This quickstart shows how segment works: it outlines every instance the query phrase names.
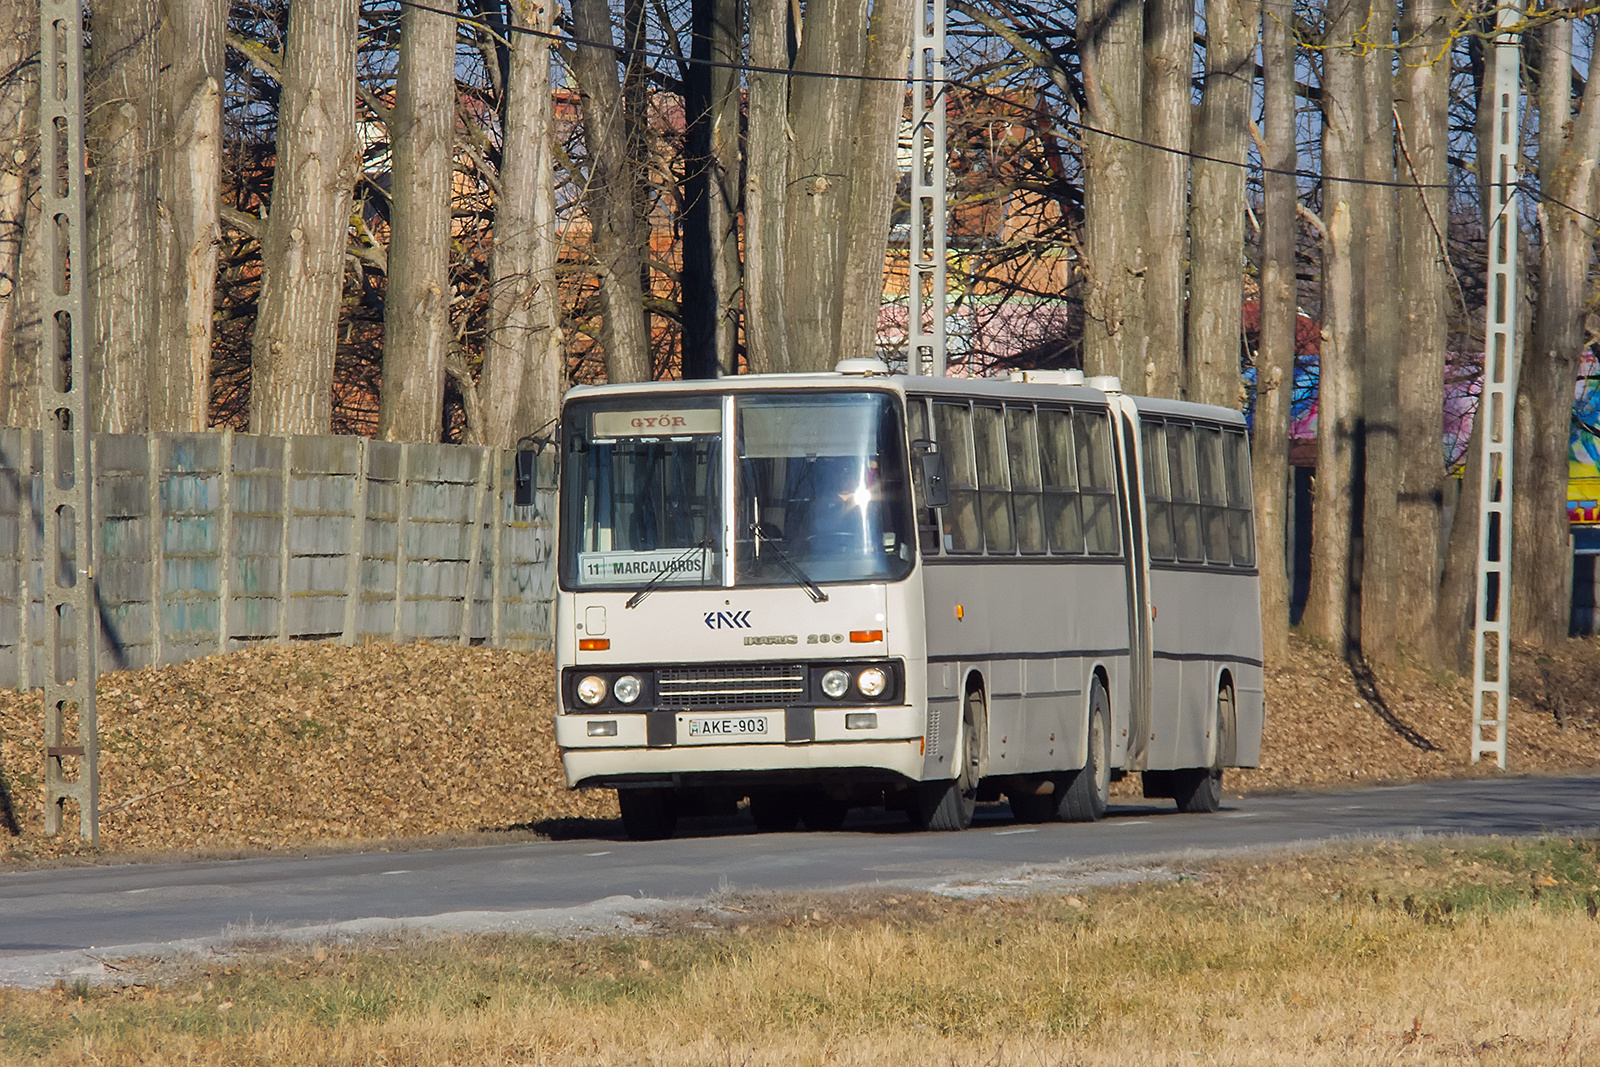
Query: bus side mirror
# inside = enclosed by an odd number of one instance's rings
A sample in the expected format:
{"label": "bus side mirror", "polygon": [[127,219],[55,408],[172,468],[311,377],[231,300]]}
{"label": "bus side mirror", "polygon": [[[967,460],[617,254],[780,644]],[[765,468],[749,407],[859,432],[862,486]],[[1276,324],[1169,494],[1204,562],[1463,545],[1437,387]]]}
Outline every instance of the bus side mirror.
{"label": "bus side mirror", "polygon": [[515,454],[514,505],[520,507],[531,507],[534,503],[537,490],[552,490],[556,488],[556,461],[553,438],[522,438]]}
{"label": "bus side mirror", "polygon": [[945,466],[941,454],[937,452],[934,444],[931,440],[920,439],[911,443],[920,470],[922,487],[922,504],[927,507],[945,507],[948,503],[948,495]]}
{"label": "bus side mirror", "polygon": [[531,449],[518,449],[515,455],[515,473],[514,504],[518,507],[531,507],[535,502],[535,482],[538,453]]}

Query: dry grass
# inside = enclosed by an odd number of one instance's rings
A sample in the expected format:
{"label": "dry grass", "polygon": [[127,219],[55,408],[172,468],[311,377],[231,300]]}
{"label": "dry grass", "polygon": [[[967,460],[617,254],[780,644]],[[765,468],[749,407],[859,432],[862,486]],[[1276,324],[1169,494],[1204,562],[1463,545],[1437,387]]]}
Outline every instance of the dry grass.
{"label": "dry grass", "polygon": [[0,1061],[46,1064],[924,1064],[1338,1064],[1407,1061],[1524,1064],[1574,1063],[1600,1055],[1600,935],[1595,842],[1491,842],[1370,846],[1270,862],[1234,862],[1191,873],[1180,881],[1039,900],[967,902],[908,896],[728,903],[651,936],[555,942],[501,936],[452,943],[267,946],[256,956],[114,990],[0,991]]}

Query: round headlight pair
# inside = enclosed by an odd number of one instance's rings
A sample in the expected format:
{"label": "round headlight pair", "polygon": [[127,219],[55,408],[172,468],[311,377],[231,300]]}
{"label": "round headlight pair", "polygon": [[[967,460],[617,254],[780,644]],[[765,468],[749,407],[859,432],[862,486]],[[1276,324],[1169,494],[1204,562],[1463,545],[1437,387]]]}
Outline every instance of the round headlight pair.
{"label": "round headlight pair", "polygon": [[[874,666],[863,669],[855,679],[857,689],[867,698],[878,698],[888,689],[888,674],[883,668]],[[826,671],[821,680],[821,687],[825,695],[834,699],[838,699],[846,695],[850,686],[850,676],[846,671],[837,668]]]}
{"label": "round headlight pair", "polygon": [[[589,675],[580,680],[576,688],[577,696],[584,704],[594,706],[604,699],[608,688],[604,679],[596,675]],[[642,691],[642,683],[638,677],[631,675],[625,675],[618,678],[610,687],[610,691],[617,701],[624,704],[631,704],[638,699]]]}

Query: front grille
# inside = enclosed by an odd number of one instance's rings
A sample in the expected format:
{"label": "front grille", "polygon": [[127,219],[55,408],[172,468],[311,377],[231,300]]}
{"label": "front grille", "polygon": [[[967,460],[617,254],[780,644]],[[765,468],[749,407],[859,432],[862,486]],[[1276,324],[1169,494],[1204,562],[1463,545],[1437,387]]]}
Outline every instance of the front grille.
{"label": "front grille", "polygon": [[658,705],[669,708],[727,708],[782,707],[803,703],[807,692],[806,668],[799,664],[717,664],[661,668],[658,674]]}

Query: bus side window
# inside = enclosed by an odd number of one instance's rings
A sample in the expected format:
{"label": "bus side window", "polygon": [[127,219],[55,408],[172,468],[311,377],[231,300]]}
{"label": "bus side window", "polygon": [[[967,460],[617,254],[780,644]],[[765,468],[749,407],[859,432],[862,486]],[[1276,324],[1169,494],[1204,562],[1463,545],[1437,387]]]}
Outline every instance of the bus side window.
{"label": "bus side window", "polygon": [[936,402],[933,408],[937,444],[944,457],[950,503],[942,510],[944,549],[949,552],[974,553],[983,551],[982,531],[979,524],[977,484],[975,474],[972,438],[971,410],[965,403]]}
{"label": "bus side window", "polygon": [[1074,413],[1074,436],[1087,551],[1092,554],[1117,555],[1121,550],[1109,420],[1107,413],[1079,410]]}
{"label": "bus side window", "polygon": [[1085,546],[1084,530],[1081,518],[1071,416],[1067,411],[1044,409],[1039,412],[1040,455],[1042,468],[1049,547],[1053,553],[1082,554]]}
{"label": "bus side window", "polygon": [[1001,408],[980,405],[973,408],[973,427],[981,510],[985,535],[985,546],[988,553],[999,555],[1013,554],[1015,550],[1006,449]]}
{"label": "bus side window", "polygon": [[[925,555],[938,555],[940,548],[937,509],[924,506],[925,494],[922,466],[917,457],[912,455],[910,467],[914,496],[914,502],[920,551]],[[908,437],[911,442],[930,439],[926,401],[919,397],[907,397],[906,402]]]}
{"label": "bus side window", "polygon": [[1150,556],[1152,560],[1172,561],[1176,557],[1172,527],[1171,496],[1168,473],[1169,456],[1166,444],[1166,428],[1162,423],[1146,421],[1141,425],[1144,476],[1147,505],[1147,525]]}
{"label": "bus side window", "polygon": [[1194,453],[1193,428],[1186,424],[1167,424],[1167,438],[1174,536],[1178,560],[1195,564],[1205,559],[1200,529],[1199,500]]}
{"label": "bus side window", "polygon": [[1234,565],[1249,567],[1255,566],[1255,545],[1253,527],[1253,498],[1248,438],[1241,432],[1229,431],[1226,435],[1225,459],[1229,504],[1227,519]]}
{"label": "bus side window", "polygon": [[1207,563],[1231,566],[1232,554],[1225,511],[1228,504],[1223,457],[1223,436],[1220,427],[1208,426],[1197,426],[1195,439],[1201,508],[1201,522]]}
{"label": "bus side window", "polygon": [[1037,554],[1045,551],[1045,541],[1041,507],[1041,484],[1035,414],[1031,407],[1008,405],[1005,410],[1007,451],[1009,456],[1011,495],[1018,549],[1025,554]]}

